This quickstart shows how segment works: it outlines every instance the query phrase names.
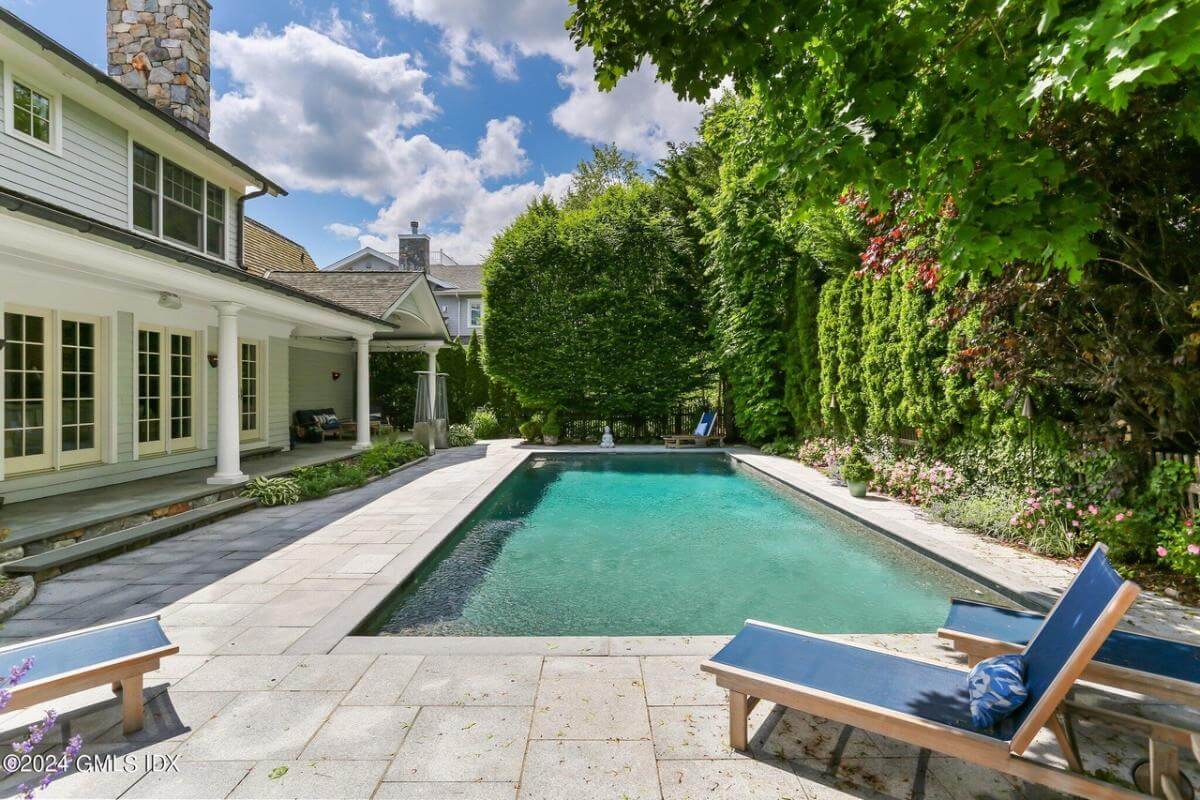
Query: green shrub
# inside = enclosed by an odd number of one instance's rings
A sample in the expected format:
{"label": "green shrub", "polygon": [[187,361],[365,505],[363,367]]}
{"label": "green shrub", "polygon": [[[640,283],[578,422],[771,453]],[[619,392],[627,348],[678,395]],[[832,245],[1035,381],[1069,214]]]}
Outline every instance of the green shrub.
{"label": "green shrub", "polygon": [[519,428],[521,434],[524,440],[531,443],[536,441],[542,435],[542,424],[540,420],[535,417],[521,424]]}
{"label": "green shrub", "polygon": [[973,494],[932,504],[931,511],[934,517],[951,526],[972,530],[991,537],[1007,541],[1018,538],[1013,524],[1014,510],[1020,506],[1021,496],[1009,490],[997,488],[978,494]]}
{"label": "green shrub", "polygon": [[557,437],[561,436],[562,430],[556,410],[551,410],[547,416],[542,426],[541,432],[543,436]]}
{"label": "green shrub", "polygon": [[315,466],[298,468],[293,471],[293,478],[298,485],[302,499],[312,499],[325,496],[337,486],[332,471],[328,464]]}
{"label": "green shrub", "polygon": [[296,480],[286,477],[256,477],[249,482],[242,493],[243,497],[254,499],[264,506],[290,505],[299,501],[301,496],[300,487]]}
{"label": "green shrub", "polygon": [[840,471],[842,478],[848,482],[869,482],[875,475],[874,469],[859,447],[855,445],[850,451],[849,455],[840,465]]}
{"label": "green shrub", "polygon": [[448,442],[450,447],[463,447],[475,444],[476,440],[470,426],[461,424],[457,424],[449,426],[448,437]]}
{"label": "green shrub", "polygon": [[781,439],[764,444],[760,449],[763,454],[791,458],[795,458],[798,452],[799,446],[794,440],[788,439]]}
{"label": "green shrub", "polygon": [[471,417],[469,424],[474,436],[479,439],[492,439],[502,437],[503,429],[496,415],[491,408],[485,406],[475,410]]}

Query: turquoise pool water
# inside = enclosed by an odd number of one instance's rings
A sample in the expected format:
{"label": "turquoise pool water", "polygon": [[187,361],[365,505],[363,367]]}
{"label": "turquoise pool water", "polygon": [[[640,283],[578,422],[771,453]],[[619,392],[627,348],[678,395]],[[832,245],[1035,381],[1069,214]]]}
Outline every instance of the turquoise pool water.
{"label": "turquoise pool water", "polygon": [[730,634],[749,617],[819,632],[930,632],[944,620],[951,595],[998,600],[980,586],[825,507],[758,478],[720,454],[534,457],[512,474],[427,563],[372,616],[363,632],[408,635],[635,635]]}

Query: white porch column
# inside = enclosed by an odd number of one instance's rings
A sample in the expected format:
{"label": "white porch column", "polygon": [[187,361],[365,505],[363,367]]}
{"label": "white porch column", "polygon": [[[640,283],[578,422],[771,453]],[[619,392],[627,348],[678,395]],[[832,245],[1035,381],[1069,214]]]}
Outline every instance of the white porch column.
{"label": "white porch column", "polygon": [[357,421],[355,450],[363,450],[371,447],[370,421],[370,378],[369,371],[370,367],[369,350],[371,339],[371,335],[355,336],[357,343],[356,387],[357,398],[356,423]]}
{"label": "white porch column", "polygon": [[220,302],[214,304],[218,312],[219,324],[218,336],[217,395],[217,458],[216,473],[207,480],[211,484],[234,484],[248,479],[240,470],[240,416],[238,314],[244,306],[233,302]]}

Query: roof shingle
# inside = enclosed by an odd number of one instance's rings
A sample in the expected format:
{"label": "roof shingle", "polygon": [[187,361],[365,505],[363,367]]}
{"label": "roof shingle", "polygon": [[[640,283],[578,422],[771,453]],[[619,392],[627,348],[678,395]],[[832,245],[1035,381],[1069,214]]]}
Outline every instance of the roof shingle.
{"label": "roof shingle", "polygon": [[267,275],[268,279],[381,319],[423,274],[418,272],[271,271]]}

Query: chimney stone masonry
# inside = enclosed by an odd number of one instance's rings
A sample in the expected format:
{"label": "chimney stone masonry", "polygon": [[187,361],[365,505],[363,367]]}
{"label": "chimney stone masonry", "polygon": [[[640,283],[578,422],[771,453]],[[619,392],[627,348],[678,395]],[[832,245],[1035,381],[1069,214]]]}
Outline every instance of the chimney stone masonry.
{"label": "chimney stone masonry", "polygon": [[430,236],[420,233],[418,221],[412,221],[410,224],[411,234],[400,234],[398,238],[398,260],[401,270],[428,272],[430,257]]}
{"label": "chimney stone masonry", "polygon": [[210,125],[210,69],[209,46],[211,5],[205,0],[108,0],[107,25],[108,73],[115,80],[170,114],[193,130],[208,138]]}

